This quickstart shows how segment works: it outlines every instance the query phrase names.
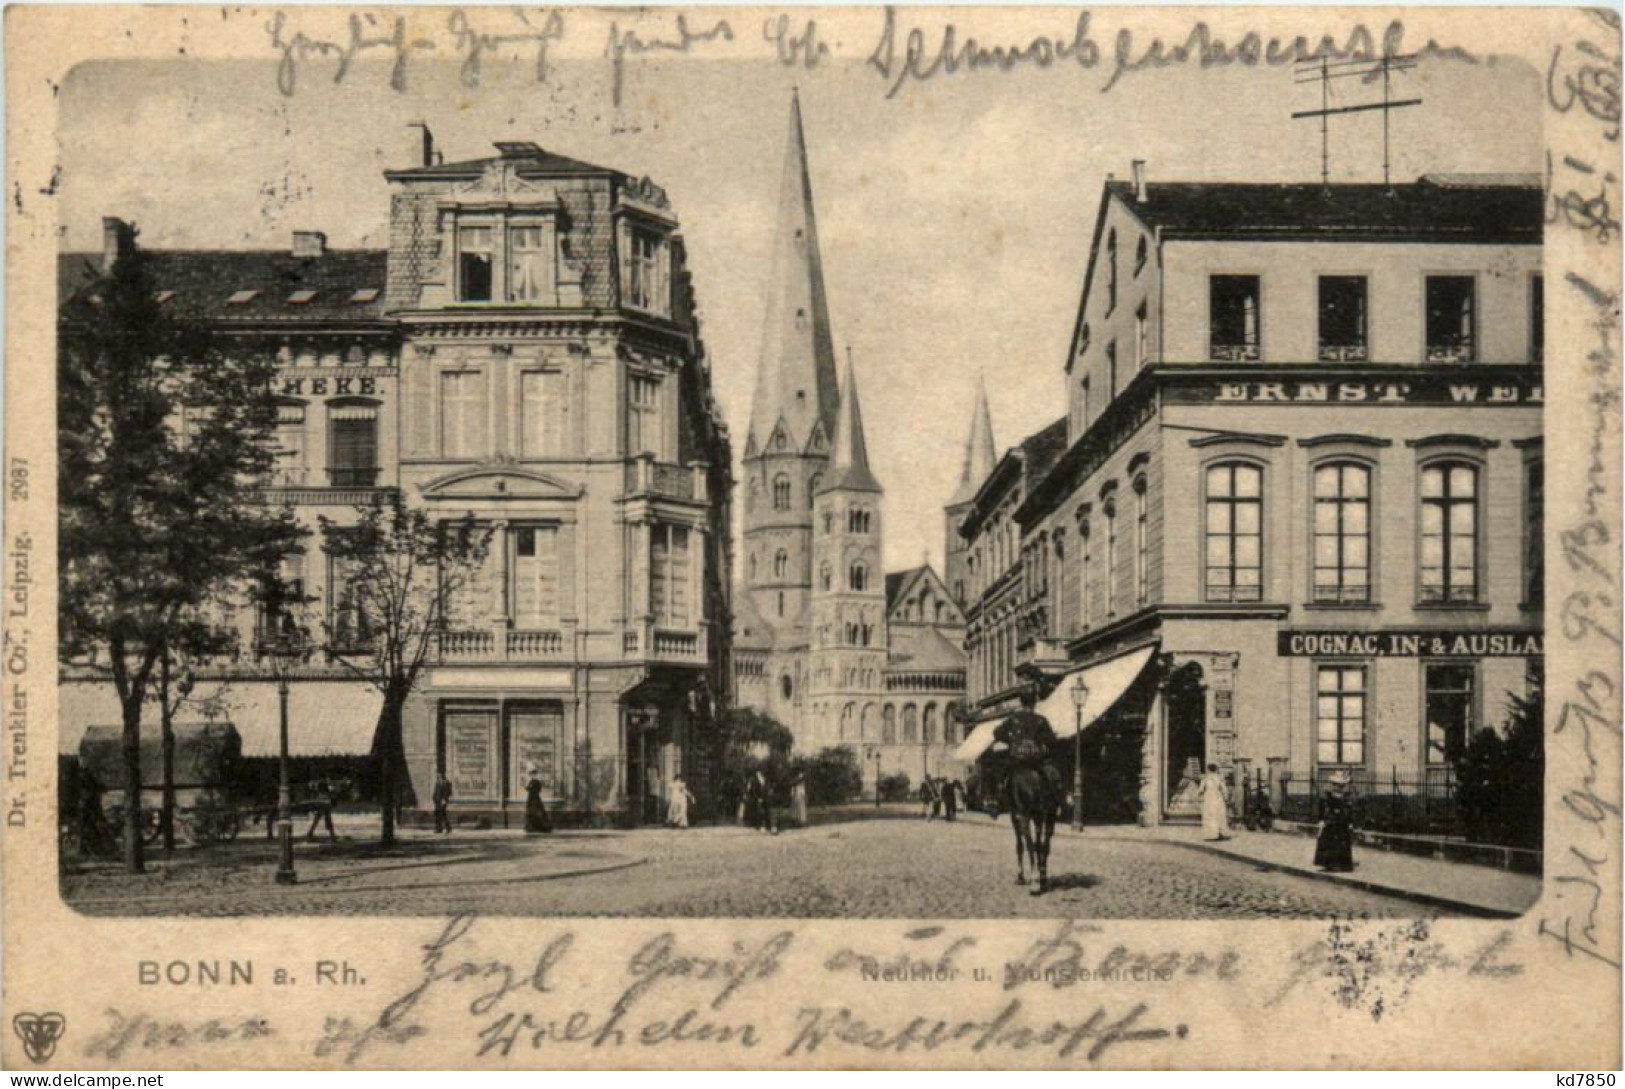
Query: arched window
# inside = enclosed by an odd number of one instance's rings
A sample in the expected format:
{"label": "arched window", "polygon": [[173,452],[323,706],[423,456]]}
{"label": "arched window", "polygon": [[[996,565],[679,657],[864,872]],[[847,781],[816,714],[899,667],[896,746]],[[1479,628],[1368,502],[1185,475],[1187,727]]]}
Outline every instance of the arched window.
{"label": "arched window", "polygon": [[874,704],[865,704],[862,710],[860,725],[860,738],[866,740],[871,738],[875,735],[876,717]]}
{"label": "arched window", "polygon": [[1477,562],[1478,472],[1476,467],[1466,462],[1451,461],[1429,464],[1422,469],[1421,490],[1422,511],[1420,553],[1421,600],[1426,603],[1471,603],[1477,600],[1478,566]]}
{"label": "arched window", "polygon": [[1313,601],[1326,603],[1362,603],[1370,600],[1370,468],[1357,462],[1335,462],[1320,465],[1314,469],[1313,562]]}
{"label": "arched window", "polygon": [[937,743],[936,707],[932,703],[926,706],[922,722],[922,732],[921,739],[923,743],[928,745]]}
{"label": "arched window", "polygon": [[1262,471],[1258,466],[1242,462],[1227,462],[1210,466],[1206,472],[1205,543],[1206,596],[1212,602],[1256,602],[1262,599]]}
{"label": "arched window", "polygon": [[822,565],[820,573],[820,581],[821,589],[829,592],[832,588],[832,570],[829,564],[826,563]]}
{"label": "arched window", "polygon": [[867,587],[867,567],[861,562],[851,564],[849,571],[849,589],[853,591],[864,591]]}
{"label": "arched window", "polygon": [[814,474],[810,479],[808,491],[808,504],[810,510],[813,506],[822,484],[822,474]]}
{"label": "arched window", "polygon": [[774,478],[773,487],[773,510],[790,510],[791,496],[791,483],[787,474],[780,474]]}
{"label": "arched window", "polygon": [[1142,473],[1133,480],[1135,527],[1135,552],[1134,563],[1136,604],[1142,606],[1149,602],[1149,561],[1150,555],[1148,513],[1148,479]]}
{"label": "arched window", "polygon": [[847,703],[842,710],[840,722],[840,738],[844,740],[853,737],[855,709],[855,704]]}
{"label": "arched window", "polygon": [[914,704],[907,704],[903,710],[903,733],[905,742],[914,742],[918,736],[917,709]]}
{"label": "arched window", "polygon": [[789,560],[787,552],[781,548],[775,554],[773,564],[773,571],[775,579],[784,579],[788,573],[788,564]]}
{"label": "arched window", "polygon": [[785,700],[789,700],[793,697],[794,691],[794,683],[790,673],[785,673],[781,675],[781,695]]}
{"label": "arched window", "polygon": [[756,553],[752,552],[748,554],[747,561],[749,578],[752,582],[757,578],[757,558]]}
{"label": "arched window", "polygon": [[823,530],[827,535],[832,531],[834,515],[831,509],[826,508],[823,513]]}
{"label": "arched window", "polygon": [[[896,731],[895,710],[893,706],[888,704],[884,707],[882,717],[882,742],[890,744],[897,741]],[[907,728],[905,724],[905,740],[907,740],[906,733]]]}

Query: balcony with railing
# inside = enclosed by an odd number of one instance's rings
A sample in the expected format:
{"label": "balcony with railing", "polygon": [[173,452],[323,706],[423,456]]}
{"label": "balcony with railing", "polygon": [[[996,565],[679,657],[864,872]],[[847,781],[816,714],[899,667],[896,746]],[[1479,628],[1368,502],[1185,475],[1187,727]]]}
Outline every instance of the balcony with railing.
{"label": "balcony with railing", "polygon": [[1324,363],[1363,363],[1369,360],[1369,349],[1366,343],[1360,342],[1343,344],[1321,343],[1318,347],[1318,361]]}
{"label": "balcony with railing", "polygon": [[566,657],[567,641],[563,632],[556,630],[504,630],[498,627],[489,629],[449,630],[440,633],[437,640],[440,660],[444,662],[512,662],[556,661]]}
{"label": "balcony with railing", "polygon": [[265,479],[266,487],[279,499],[299,504],[350,505],[367,501],[376,490],[381,473],[380,468],[332,468],[320,470],[305,466],[284,465],[274,468]]}
{"label": "balcony with railing", "polygon": [[642,496],[693,502],[705,502],[708,497],[704,464],[681,465],[657,461],[651,453],[638,456],[626,464],[625,490],[629,497]]}
{"label": "balcony with railing", "polygon": [[678,664],[704,664],[708,658],[708,633],[704,631],[686,631],[657,626],[649,622],[642,622],[629,627],[623,634],[623,652],[626,657]]}

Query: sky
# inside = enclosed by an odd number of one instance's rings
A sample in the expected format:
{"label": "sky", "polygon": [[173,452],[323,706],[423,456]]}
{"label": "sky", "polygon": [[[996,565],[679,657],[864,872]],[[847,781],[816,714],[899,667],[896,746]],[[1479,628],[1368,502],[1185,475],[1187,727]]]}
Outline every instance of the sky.
{"label": "sky", "polygon": [[[745,444],[792,85],[799,85],[834,337],[855,359],[873,470],[887,489],[885,562],[889,570],[942,559],[943,505],[957,482],[978,374],[986,377],[996,444],[1001,452],[1065,413],[1063,369],[1102,184],[1108,172],[1125,179],[1139,157],[1154,181],[1316,181],[1320,163],[1319,129],[1289,113],[1319,105],[1319,86],[1295,86],[1290,68],[1137,71],[1106,93],[1102,75],[1059,66],[909,84],[892,97],[859,55],[825,62],[812,71],[757,59],[628,58],[620,107],[613,104],[608,60],[559,60],[539,83],[525,52],[493,50],[472,90],[452,62],[414,62],[403,90],[389,91],[387,68],[360,62],[337,84],[332,63],[310,59],[297,68],[293,95],[280,90],[275,61],[174,59],[96,62],[75,68],[60,88],[60,231],[65,249],[98,250],[103,214],[136,221],[147,247],[285,248],[294,229],[319,229],[338,248],[387,246],[388,193],[382,170],[414,164],[417,135],[407,122],[426,120],[448,162],[491,154],[494,140],[531,140],[566,155],[652,178],[666,189],[683,227],[720,403],[739,452]],[[1426,60],[1395,87],[1425,104],[1393,114],[1394,178],[1404,181],[1429,171],[1538,173],[1541,169],[1539,74],[1525,64]],[[1369,113],[1333,122],[1332,180],[1381,181],[1380,123]],[[1332,104],[1368,101],[1371,90],[1345,80]],[[1054,12],[1054,34],[1068,37],[1074,14]]]}

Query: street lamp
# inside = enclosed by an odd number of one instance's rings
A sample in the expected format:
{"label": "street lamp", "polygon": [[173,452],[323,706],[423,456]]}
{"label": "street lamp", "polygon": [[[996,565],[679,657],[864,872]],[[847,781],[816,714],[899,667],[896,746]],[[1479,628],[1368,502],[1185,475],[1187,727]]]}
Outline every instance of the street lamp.
{"label": "street lamp", "polygon": [[1075,726],[1074,776],[1073,799],[1073,824],[1076,831],[1083,831],[1083,774],[1082,763],[1083,741],[1083,714],[1089,695],[1089,689],[1080,671],[1071,688],[1071,693],[1076,715]]}
{"label": "street lamp", "polygon": [[871,745],[868,749],[868,755],[872,757],[875,763],[875,787],[874,800],[875,808],[879,810],[881,803],[881,763],[882,751],[879,745]]}
{"label": "street lamp", "polygon": [[279,759],[278,826],[280,845],[280,862],[274,878],[278,885],[290,885],[298,883],[293,858],[291,788],[289,776],[289,740],[288,711],[290,691],[289,681],[292,670],[305,657],[307,634],[285,613],[281,618],[270,652],[276,677],[279,702]]}

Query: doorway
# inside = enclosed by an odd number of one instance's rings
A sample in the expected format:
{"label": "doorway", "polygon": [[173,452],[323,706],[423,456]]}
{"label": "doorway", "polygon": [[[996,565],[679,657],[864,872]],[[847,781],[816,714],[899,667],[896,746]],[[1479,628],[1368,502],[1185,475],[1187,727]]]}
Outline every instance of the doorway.
{"label": "doorway", "polygon": [[1203,669],[1197,662],[1188,662],[1172,671],[1167,681],[1164,694],[1165,716],[1164,756],[1162,770],[1164,815],[1169,818],[1197,818],[1201,814],[1200,783],[1206,756],[1206,689]]}

